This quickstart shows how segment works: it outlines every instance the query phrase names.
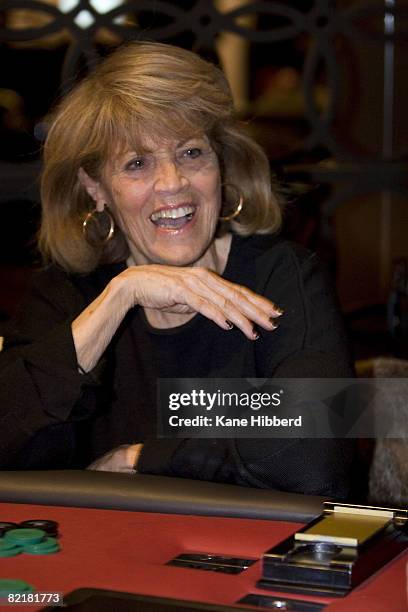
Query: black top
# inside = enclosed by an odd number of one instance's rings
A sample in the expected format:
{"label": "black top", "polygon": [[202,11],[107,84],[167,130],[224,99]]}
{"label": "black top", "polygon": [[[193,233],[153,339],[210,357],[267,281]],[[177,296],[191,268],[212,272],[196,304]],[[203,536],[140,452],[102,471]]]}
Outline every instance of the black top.
{"label": "black top", "polygon": [[337,306],[330,284],[317,263],[315,256],[301,248],[270,236],[243,238],[234,235],[224,278],[242,284],[271,299],[285,310],[278,329],[272,332],[260,330],[260,340],[250,341],[237,329],[226,331],[199,314],[183,325],[166,330],[151,328],[141,308],[133,308],[126,316],[97,367],[87,375],[78,374],[70,323],[103,289],[112,277],[125,268],[124,263],[105,266],[86,276],[70,276],[54,266],[35,275],[29,299],[19,315],[5,332],[5,349],[0,356],[0,466],[9,469],[56,469],[84,467],[97,457],[121,444],[143,442],[144,448],[137,467],[140,472],[178,476],[317,494],[343,496],[347,494],[352,447],[350,442],[338,440],[277,439],[241,440],[200,439],[174,440],[156,439],[156,377],[343,377],[352,376],[353,371]]}

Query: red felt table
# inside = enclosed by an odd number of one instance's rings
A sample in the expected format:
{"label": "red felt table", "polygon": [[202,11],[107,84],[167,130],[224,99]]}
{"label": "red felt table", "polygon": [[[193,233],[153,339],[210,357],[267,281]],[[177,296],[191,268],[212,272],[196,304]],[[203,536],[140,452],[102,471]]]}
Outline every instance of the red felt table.
{"label": "red felt table", "polygon": [[[53,555],[43,556],[20,555],[16,557],[0,559],[1,578],[17,578],[28,582],[41,592],[68,592],[85,587],[97,588],[219,604],[233,604],[249,592],[270,594],[275,592],[256,589],[256,582],[261,574],[261,563],[257,562],[241,574],[231,575],[193,569],[165,566],[166,562],[181,553],[198,551],[225,554],[233,556],[261,558],[264,552],[299,528],[299,523],[279,521],[197,516],[22,504],[0,503],[0,520],[19,521],[40,518],[55,520],[59,523],[61,551]],[[314,600],[327,603],[329,612],[342,611],[383,612],[408,610],[406,571],[408,554],[404,553],[344,598],[332,599],[289,594],[285,597]],[[19,606],[19,610],[37,610],[42,606]]]}

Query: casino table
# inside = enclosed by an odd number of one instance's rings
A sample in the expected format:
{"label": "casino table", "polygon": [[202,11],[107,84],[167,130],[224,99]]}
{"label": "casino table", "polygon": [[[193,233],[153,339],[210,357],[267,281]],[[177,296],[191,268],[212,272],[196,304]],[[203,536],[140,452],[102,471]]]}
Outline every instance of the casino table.
{"label": "casino table", "polygon": [[[102,589],[216,605],[232,606],[237,609],[295,609],[290,601],[319,603],[330,612],[342,611],[383,612],[408,610],[406,569],[408,553],[404,552],[343,598],[322,597],[258,589],[256,584],[261,576],[263,553],[322,512],[323,498],[166,477],[79,471],[51,471],[47,472],[0,472],[0,520],[18,522],[31,519],[50,519],[58,522],[61,550],[55,554],[37,555],[21,554],[15,557],[0,559],[0,578],[21,579],[33,585],[37,592],[62,592],[65,596],[78,589]],[[167,564],[181,553],[202,553],[255,560],[253,564],[239,574],[232,574]],[[237,605],[238,601],[250,593],[272,597],[274,602],[269,608]],[[41,610],[41,605],[19,606],[20,610]],[[128,607],[133,610],[145,610],[143,607]]]}

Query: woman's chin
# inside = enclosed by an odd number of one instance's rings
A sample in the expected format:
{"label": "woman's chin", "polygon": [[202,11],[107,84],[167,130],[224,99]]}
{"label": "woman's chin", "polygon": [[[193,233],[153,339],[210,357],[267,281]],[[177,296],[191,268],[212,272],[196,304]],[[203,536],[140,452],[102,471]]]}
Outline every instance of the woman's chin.
{"label": "woman's chin", "polygon": [[157,241],[149,245],[145,245],[144,249],[135,249],[131,242],[129,246],[137,265],[150,264],[156,264],[172,266],[185,267],[197,265],[202,258],[211,251],[211,246],[214,240],[209,236],[205,238],[201,237],[192,241],[185,241],[184,244],[180,241],[174,241],[171,245],[165,244],[161,244]]}

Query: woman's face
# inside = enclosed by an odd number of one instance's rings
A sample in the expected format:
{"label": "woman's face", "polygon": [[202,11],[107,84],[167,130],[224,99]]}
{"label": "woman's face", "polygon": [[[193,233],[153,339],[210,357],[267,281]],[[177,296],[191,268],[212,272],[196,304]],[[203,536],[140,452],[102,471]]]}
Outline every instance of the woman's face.
{"label": "woman's face", "polygon": [[101,195],[112,211],[127,240],[136,264],[157,263],[182,266],[193,264],[206,252],[214,239],[221,205],[221,180],[218,159],[206,136],[196,136],[186,139],[168,139],[164,140],[144,138],[143,151],[128,151],[109,161],[104,168],[100,189]]}

